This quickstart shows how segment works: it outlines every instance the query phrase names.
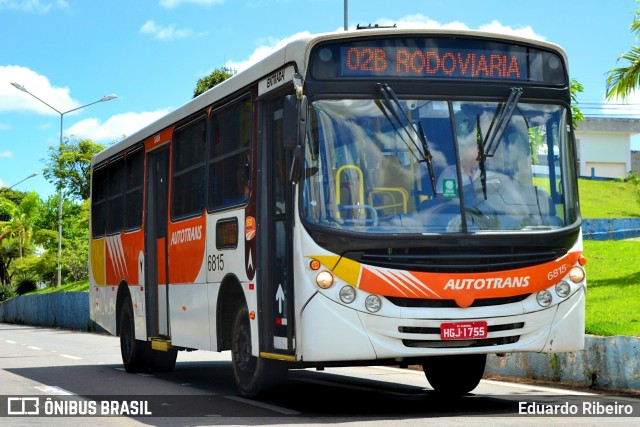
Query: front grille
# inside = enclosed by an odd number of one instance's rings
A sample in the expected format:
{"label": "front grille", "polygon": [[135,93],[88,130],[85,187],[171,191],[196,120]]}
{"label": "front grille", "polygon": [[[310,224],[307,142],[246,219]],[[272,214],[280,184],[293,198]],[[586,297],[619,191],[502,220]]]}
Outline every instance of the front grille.
{"label": "front grille", "polygon": [[438,247],[404,248],[372,249],[357,252],[353,251],[342,254],[346,257],[364,264],[380,267],[414,271],[448,273],[473,273],[498,271],[528,267],[552,261],[566,254],[566,249],[545,249],[515,245],[510,247]]}
{"label": "front grille", "polygon": [[[440,335],[440,327],[413,327],[401,326],[397,329],[402,333],[421,334],[435,334]],[[517,323],[494,325],[487,326],[488,333],[494,332],[510,330],[520,329],[524,327],[524,322],[517,322]]]}
{"label": "front grille", "polygon": [[[412,298],[390,297],[386,297],[391,303],[399,307],[418,308],[455,308],[459,307],[454,300],[444,300],[426,299]],[[493,306],[514,303],[522,301],[532,294],[523,294],[523,295],[495,298],[476,299],[470,307],[476,307]]]}
{"label": "front grille", "polygon": [[[402,342],[406,347],[419,348],[454,348],[477,347],[485,347],[517,343],[521,335],[513,335],[511,336],[479,339],[461,340],[442,340],[412,339],[403,339]],[[417,334],[425,335],[428,334],[440,336],[440,327],[412,327],[402,326],[398,328],[400,333]],[[524,327],[524,322],[517,322],[517,323],[493,325],[487,326],[488,333],[504,331],[519,330]]]}
{"label": "front grille", "polygon": [[407,347],[418,348],[454,348],[477,347],[485,347],[509,344],[515,343],[519,340],[520,336],[516,336],[468,340],[435,341],[427,340],[402,340],[404,345]]}

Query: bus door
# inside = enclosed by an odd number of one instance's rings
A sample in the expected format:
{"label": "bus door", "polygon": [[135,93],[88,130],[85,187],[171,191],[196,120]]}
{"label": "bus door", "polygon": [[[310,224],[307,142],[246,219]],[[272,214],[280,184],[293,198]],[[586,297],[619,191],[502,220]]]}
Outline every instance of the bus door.
{"label": "bus door", "polygon": [[260,339],[261,351],[289,355],[295,354],[294,294],[292,261],[293,223],[294,214],[293,201],[293,187],[287,176],[291,153],[284,150],[282,142],[282,115],[283,97],[261,104],[265,107],[262,122],[265,138],[259,146],[261,150],[260,155],[263,175],[259,181],[259,206],[258,213],[262,229],[259,242],[262,249],[260,259],[260,298],[262,318],[260,323],[261,335]]}
{"label": "bus door", "polygon": [[146,160],[147,167],[146,178],[145,245],[145,271],[147,322],[147,332],[149,337],[169,337],[168,299],[167,246],[168,187],[169,165],[169,148],[165,147],[148,153]]}

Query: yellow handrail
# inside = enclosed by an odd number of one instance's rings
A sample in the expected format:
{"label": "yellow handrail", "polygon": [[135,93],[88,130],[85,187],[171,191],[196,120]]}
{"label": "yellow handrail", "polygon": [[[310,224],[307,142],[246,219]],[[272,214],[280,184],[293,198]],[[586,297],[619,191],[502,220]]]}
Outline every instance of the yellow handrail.
{"label": "yellow handrail", "polygon": [[[408,213],[408,203],[409,195],[408,191],[404,188],[400,187],[374,187],[369,194],[369,204],[377,209],[381,210],[399,207],[402,207],[402,213]],[[392,193],[398,193],[401,198],[401,203],[395,203],[375,206],[373,200],[373,196],[376,194],[386,194],[390,194],[393,201],[395,201],[395,197],[393,197]]]}
{"label": "yellow handrail", "polygon": [[[364,204],[364,182],[362,170],[358,166],[351,164],[341,166],[336,173],[336,196],[337,200],[336,205],[340,205],[341,195],[341,175],[344,170],[351,169],[355,170],[357,172],[359,185],[358,184],[359,196],[359,204]],[[340,219],[340,214],[339,209],[336,213],[336,217]]]}

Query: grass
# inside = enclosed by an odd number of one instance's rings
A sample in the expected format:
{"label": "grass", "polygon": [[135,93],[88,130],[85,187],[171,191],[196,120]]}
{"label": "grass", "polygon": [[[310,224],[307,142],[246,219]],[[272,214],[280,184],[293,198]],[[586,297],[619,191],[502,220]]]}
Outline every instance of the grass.
{"label": "grass", "polygon": [[582,218],[640,218],[640,203],[635,192],[635,184],[630,182],[616,181],[602,181],[583,179],[579,179],[579,194]]}
{"label": "grass", "polygon": [[47,287],[43,289],[39,289],[35,291],[27,293],[26,295],[46,293],[57,292],[81,292],[89,290],[89,284],[88,280],[81,280],[81,281],[63,284],[59,287]]}
{"label": "grass", "polygon": [[640,262],[640,241],[627,240],[623,241],[592,241],[586,240],[584,244],[584,254],[588,261],[586,265],[587,277],[586,312],[586,333],[604,336],[621,335],[640,336]]}

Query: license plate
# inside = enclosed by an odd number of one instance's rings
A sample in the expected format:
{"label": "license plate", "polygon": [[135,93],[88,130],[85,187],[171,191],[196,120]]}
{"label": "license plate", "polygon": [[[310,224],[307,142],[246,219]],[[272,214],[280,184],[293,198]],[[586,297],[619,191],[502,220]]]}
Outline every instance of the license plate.
{"label": "license plate", "polygon": [[486,338],[488,330],[487,327],[487,322],[483,321],[477,321],[473,322],[467,322],[445,323],[441,324],[440,331],[441,340],[458,340],[471,339]]}

